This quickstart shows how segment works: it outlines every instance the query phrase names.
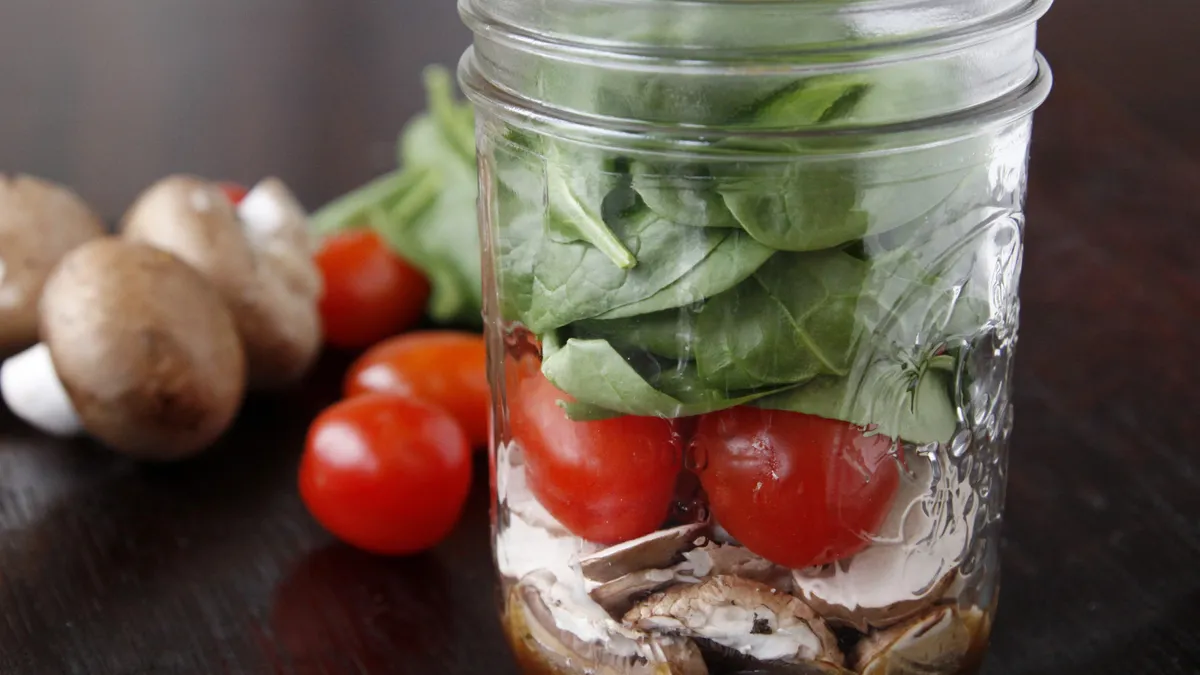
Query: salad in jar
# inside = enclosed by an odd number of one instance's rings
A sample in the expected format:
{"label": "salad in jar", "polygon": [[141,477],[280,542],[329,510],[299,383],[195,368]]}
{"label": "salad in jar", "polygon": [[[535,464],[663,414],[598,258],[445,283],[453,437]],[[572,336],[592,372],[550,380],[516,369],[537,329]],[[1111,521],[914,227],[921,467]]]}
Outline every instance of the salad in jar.
{"label": "salad in jar", "polygon": [[[498,53],[477,26],[476,49],[464,60],[463,82],[477,106],[485,313],[493,392],[494,537],[506,629],[523,668],[529,673],[972,673],[982,658],[995,609],[998,533],[1011,414],[1009,381],[1016,334],[1030,114],[1050,83],[1029,42],[1027,81],[984,107],[917,125],[900,121],[905,104],[887,64],[828,73],[808,67],[781,84],[776,68],[761,73],[740,60],[720,73],[596,75],[591,63],[533,62],[532,71],[494,69]],[[929,91],[928,105],[950,104],[936,64],[905,85]]]}

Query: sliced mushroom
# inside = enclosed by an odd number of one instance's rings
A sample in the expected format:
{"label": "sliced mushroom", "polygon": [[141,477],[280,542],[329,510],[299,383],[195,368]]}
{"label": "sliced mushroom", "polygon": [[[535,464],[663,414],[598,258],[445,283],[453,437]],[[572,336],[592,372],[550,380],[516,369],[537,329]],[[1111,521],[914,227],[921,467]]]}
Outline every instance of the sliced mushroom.
{"label": "sliced mushroom", "polygon": [[271,178],[252,189],[237,211],[216,185],[190,176],[173,176],[160,181],[141,195],[125,217],[121,231],[126,239],[143,242],[177,255],[210,280],[230,307],[246,349],[252,389],[269,389],[291,384],[303,376],[314,362],[322,343],[317,305],[321,287],[319,274],[312,260],[312,246],[308,240],[307,219],[302,208],[280,182]]}
{"label": "sliced mushroom", "polygon": [[38,304],[44,284],[56,263],[68,252],[87,241],[102,236],[104,232],[103,223],[76,194],[65,188],[33,177],[0,175],[0,357],[7,356],[31,346],[38,341]]}
{"label": "sliced mushroom", "polygon": [[622,618],[625,624],[641,631],[704,639],[759,661],[802,665],[814,668],[840,668],[844,660],[836,639],[820,617],[801,600],[760,583],[729,576],[719,576],[695,585],[680,585],[650,597],[633,608]]}
{"label": "sliced mushroom", "polygon": [[764,583],[782,592],[790,593],[793,587],[791,570],[775,564],[739,545],[711,543],[684,553],[686,560],[680,567],[686,569],[692,577],[723,576],[727,575]]}
{"label": "sliced mushroom", "polygon": [[977,633],[983,624],[980,610],[970,610],[965,616],[956,606],[941,606],[928,611],[904,623],[877,632],[863,639],[856,648],[857,671],[863,675],[926,675],[930,673],[959,673],[973,656]]}
{"label": "sliced mushroom", "polygon": [[697,545],[697,540],[707,531],[707,523],[695,523],[654,532],[645,536],[607,548],[580,560],[580,566],[585,577],[594,582],[609,582],[636,571],[667,568],[682,560],[682,556]]}
{"label": "sliced mushroom", "polygon": [[914,474],[903,482],[890,514],[881,528],[877,542],[855,556],[819,569],[796,571],[793,576],[796,592],[825,617],[865,632],[870,627],[888,627],[912,617],[938,600],[957,576],[957,568],[965,558],[972,543],[975,515],[971,508],[972,488],[956,467],[943,457],[930,459],[914,454],[906,462]]}
{"label": "sliced mushroom", "polygon": [[51,433],[72,434],[84,429],[112,448],[142,458],[166,460],[185,457],[208,446],[229,427],[241,403],[245,382],[245,358],[231,315],[219,296],[201,276],[173,255],[139,244],[104,237],[78,247],[63,259],[46,284],[40,304],[42,343],[5,363],[0,372],[0,389],[15,414]]}
{"label": "sliced mushroom", "polygon": [[652,636],[625,629],[608,627],[605,619],[590,617],[584,608],[564,604],[562,597],[547,600],[549,589],[546,584],[553,584],[553,576],[540,575],[514,586],[509,593],[505,617],[509,636],[519,661],[526,672],[555,675],[707,675],[708,671],[701,654],[693,642],[682,638]]}
{"label": "sliced mushroom", "polygon": [[[640,569],[593,588],[589,593],[597,603],[616,616],[624,615],[634,604],[647,596],[676,584],[690,584],[699,583],[708,577],[729,575],[764,583],[785,593],[791,590],[791,571],[768,561],[742,547],[709,542],[681,554],[685,560],[666,569],[652,568]],[[692,543],[703,542],[702,538]]]}

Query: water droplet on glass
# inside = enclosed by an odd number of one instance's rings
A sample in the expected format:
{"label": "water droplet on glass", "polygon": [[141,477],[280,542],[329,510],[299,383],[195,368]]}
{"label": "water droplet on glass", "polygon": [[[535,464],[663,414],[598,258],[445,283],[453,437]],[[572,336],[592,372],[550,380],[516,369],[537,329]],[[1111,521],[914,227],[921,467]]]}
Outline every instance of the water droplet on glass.
{"label": "water droplet on glass", "polygon": [[691,471],[698,472],[703,471],[707,466],[707,452],[702,446],[693,446],[684,452],[684,460],[685,468]]}

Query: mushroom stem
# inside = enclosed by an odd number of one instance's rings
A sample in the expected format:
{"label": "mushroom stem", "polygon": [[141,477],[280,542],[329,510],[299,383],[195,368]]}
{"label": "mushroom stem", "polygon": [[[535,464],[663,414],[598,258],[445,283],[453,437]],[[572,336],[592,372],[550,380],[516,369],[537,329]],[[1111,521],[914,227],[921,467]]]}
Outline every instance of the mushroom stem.
{"label": "mushroom stem", "polygon": [[0,392],[6,405],[16,416],[47,434],[63,437],[79,436],[83,431],[83,424],[56,371],[48,346],[44,342],[38,344],[6,360],[0,367]]}

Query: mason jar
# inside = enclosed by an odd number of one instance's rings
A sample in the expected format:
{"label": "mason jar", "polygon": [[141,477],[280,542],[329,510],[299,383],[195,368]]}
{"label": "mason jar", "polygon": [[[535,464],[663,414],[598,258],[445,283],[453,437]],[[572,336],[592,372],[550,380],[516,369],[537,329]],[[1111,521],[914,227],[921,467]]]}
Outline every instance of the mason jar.
{"label": "mason jar", "polygon": [[1050,73],[1035,49],[1036,24],[1049,0],[463,0],[459,9],[476,38],[459,67],[462,86],[476,106],[486,329],[493,396],[493,530],[504,625],[522,668],[528,673],[974,673],[983,657],[997,602],[999,534],[1012,415],[1010,377],[1017,332],[1027,164],[1032,114],[1050,90]]}

